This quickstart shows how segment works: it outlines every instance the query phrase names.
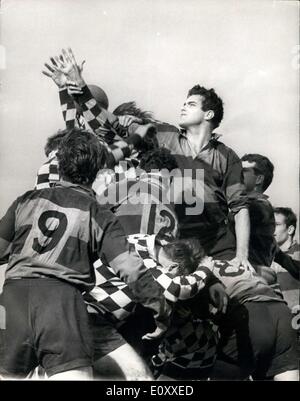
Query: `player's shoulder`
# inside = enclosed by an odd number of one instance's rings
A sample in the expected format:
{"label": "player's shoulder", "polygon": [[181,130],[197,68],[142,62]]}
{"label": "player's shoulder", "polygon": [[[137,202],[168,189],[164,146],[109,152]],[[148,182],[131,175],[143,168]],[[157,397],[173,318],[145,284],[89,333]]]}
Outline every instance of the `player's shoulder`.
{"label": "player's shoulder", "polygon": [[91,202],[91,210],[92,218],[94,218],[98,225],[102,227],[108,224],[115,222],[117,219],[115,215],[112,211],[112,204],[106,203],[100,203],[98,202],[100,201],[95,198],[95,200]]}
{"label": "player's shoulder", "polygon": [[223,142],[219,140],[220,136],[218,135],[216,135],[212,137],[211,142],[214,148],[216,149],[227,159],[232,158],[230,159],[235,159],[240,160],[240,159],[236,153],[231,147],[227,145]]}
{"label": "player's shoulder", "polygon": [[297,254],[298,256],[298,253],[300,257],[300,244],[295,240],[292,244],[287,253],[289,255],[293,257]]}
{"label": "player's shoulder", "polygon": [[160,146],[164,146],[168,148],[168,147],[174,140],[174,138],[178,138],[180,131],[176,126],[163,122],[156,122],[155,126],[156,128],[158,142],[159,142]]}
{"label": "player's shoulder", "polygon": [[32,189],[25,192],[16,199],[17,203],[21,204],[22,203],[26,202],[28,200],[34,199],[39,197],[39,190],[33,189]]}

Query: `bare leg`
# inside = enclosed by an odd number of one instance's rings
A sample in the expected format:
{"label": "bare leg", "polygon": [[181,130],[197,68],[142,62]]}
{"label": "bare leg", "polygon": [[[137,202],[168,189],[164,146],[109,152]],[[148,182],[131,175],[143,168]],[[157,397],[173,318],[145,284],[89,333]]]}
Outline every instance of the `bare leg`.
{"label": "bare leg", "polygon": [[155,380],[150,370],[145,362],[134,349],[128,344],[124,344],[107,355],[95,361],[93,366],[96,379],[105,380]]}
{"label": "bare leg", "polygon": [[274,381],[299,381],[299,374],[298,370],[289,370],[291,371],[287,371],[274,376]]}
{"label": "bare leg", "polygon": [[84,367],[82,368],[81,368],[70,370],[64,372],[58,373],[49,377],[49,380],[74,380],[78,381],[83,380],[93,380],[92,367]]}
{"label": "bare leg", "polygon": [[163,374],[161,374],[157,379],[157,381],[177,381],[177,380],[173,378]]}

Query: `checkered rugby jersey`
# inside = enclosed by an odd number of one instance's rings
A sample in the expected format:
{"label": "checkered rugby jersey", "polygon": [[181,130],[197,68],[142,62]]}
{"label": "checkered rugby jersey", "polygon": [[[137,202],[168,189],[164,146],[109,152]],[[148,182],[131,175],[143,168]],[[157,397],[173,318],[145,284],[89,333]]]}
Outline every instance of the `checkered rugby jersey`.
{"label": "checkered rugby jersey", "polygon": [[[135,165],[135,158],[132,162],[133,151],[130,146],[134,146],[141,140],[140,135],[147,131],[149,125],[131,124],[129,129],[125,131],[119,123],[118,118],[106,110],[105,116],[110,115],[109,124],[104,122],[103,117],[104,111],[96,102],[87,86],[84,86],[82,95],[75,97],[82,108],[83,116],[78,116],[73,98],[69,95],[66,88],[60,89],[59,95],[63,117],[67,128],[72,128],[77,127],[89,129],[96,134],[105,147],[106,151],[106,167],[112,169],[117,165],[120,160],[124,160],[127,164],[129,168]],[[37,189],[49,188],[59,181],[58,165],[55,153],[51,152],[46,162],[38,169],[35,187]],[[115,178],[126,176],[127,169],[119,169]],[[126,138],[122,137],[125,135],[129,136]]]}
{"label": "checkered rugby jersey", "polygon": [[[92,191],[82,187],[64,182],[54,188],[30,191],[18,198],[11,206],[0,222],[0,257],[3,261],[4,253],[8,258],[8,266],[6,272],[6,279],[29,277],[56,277],[71,283],[85,290],[89,290],[94,286],[95,278],[92,266],[94,261],[100,257],[115,273],[135,291],[134,284],[148,271],[136,253],[131,252],[123,230],[116,218],[109,210],[105,210],[98,205]],[[151,280],[151,277],[146,275],[147,280]],[[7,251],[10,243],[9,256]]]}
{"label": "checkered rugby jersey", "polygon": [[[176,237],[178,228],[177,219],[172,206],[168,203],[163,203],[163,189],[162,181],[158,175],[145,174],[143,178],[143,184],[136,180],[124,180],[119,183],[112,183],[104,193],[97,197],[99,203],[107,206],[114,212],[121,224],[126,234],[130,235],[138,233],[151,234],[156,234],[156,240],[161,243],[165,243]],[[86,295],[86,301],[97,306],[97,309],[108,314],[113,319],[121,320],[128,317],[135,307],[131,294],[127,287],[114,273],[108,266],[103,265],[101,261],[95,261],[96,272],[96,286],[89,295]],[[146,199],[142,197],[151,193],[151,197]]]}
{"label": "checkered rugby jersey", "polygon": [[162,340],[159,346],[158,353],[152,357],[151,361],[154,367],[158,368],[166,363],[171,363],[181,368],[185,368],[194,369],[192,368],[202,369],[212,367],[216,361],[217,353],[217,346],[219,339],[218,327],[209,320],[203,320],[195,319],[191,311],[184,317],[180,316],[180,311],[175,311],[171,325]]}
{"label": "checkered rugby jersey", "polygon": [[[206,285],[218,281],[210,273],[206,267],[201,268],[192,274],[183,276],[175,276],[170,273],[165,273],[160,265],[152,257],[155,240],[155,235],[138,234],[128,236],[128,242],[132,245],[132,249],[142,258],[144,264],[149,271],[156,282],[162,288],[163,294],[166,300],[172,303],[194,297]],[[117,277],[112,269],[104,265],[99,260],[94,263],[96,274],[96,285],[85,297],[86,302],[101,312],[107,315],[110,320],[117,321],[121,321],[125,319],[134,311],[136,303],[134,302],[131,291],[125,283]]]}
{"label": "checkered rugby jersey", "polygon": [[[134,244],[136,250],[143,259],[145,266],[149,268],[153,276],[164,289],[164,295],[168,301],[173,303],[173,312],[170,324],[159,346],[158,353],[152,357],[152,362],[155,367],[159,367],[165,363],[170,362],[182,368],[207,368],[213,366],[216,359],[216,349],[219,337],[218,328],[213,322],[207,319],[201,320],[194,317],[192,310],[184,306],[184,300],[190,299],[198,294],[201,289],[203,289],[208,280],[209,270],[202,266],[193,273],[185,276],[175,276],[170,273],[164,273],[161,267],[150,257],[154,244],[155,238],[152,236],[133,235],[128,238],[130,243]],[[175,303],[180,300],[183,301],[178,304]]]}

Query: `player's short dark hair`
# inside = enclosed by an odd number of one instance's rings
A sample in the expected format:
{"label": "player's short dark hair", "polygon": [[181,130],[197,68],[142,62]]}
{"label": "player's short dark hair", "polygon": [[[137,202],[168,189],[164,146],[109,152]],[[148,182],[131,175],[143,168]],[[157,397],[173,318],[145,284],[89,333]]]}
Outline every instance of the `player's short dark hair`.
{"label": "player's short dark hair", "polygon": [[199,85],[195,85],[195,86],[191,88],[188,92],[188,97],[194,95],[200,95],[202,98],[202,110],[205,111],[212,110],[214,113],[214,117],[210,120],[214,128],[218,127],[223,118],[224,111],[223,107],[223,103],[222,99],[218,96],[213,88],[207,89]]}
{"label": "player's short dark hair", "polygon": [[104,147],[96,136],[92,133],[83,129],[73,128],[62,139],[57,152],[58,166],[59,172],[62,178],[76,184],[91,185],[95,179],[99,170],[104,167],[105,161],[105,154],[106,152]]}
{"label": "player's short dark hair", "polygon": [[296,230],[297,224],[297,217],[296,215],[291,208],[285,207],[277,207],[273,209],[275,214],[282,214],[285,218],[285,223],[287,227],[292,226],[295,228],[293,236],[294,236]]}
{"label": "player's short dark hair", "polygon": [[168,149],[164,148],[159,148],[147,152],[141,156],[139,167],[143,170],[147,172],[151,172],[151,170],[159,170],[166,169],[171,172],[173,169],[179,168],[175,157],[171,153]]}
{"label": "player's short dark hair", "polygon": [[62,139],[63,139],[66,134],[68,134],[69,130],[65,129],[66,130],[59,130],[58,132],[51,136],[47,138],[47,140],[46,144],[44,148],[45,155],[48,157],[51,152],[58,149]]}
{"label": "player's short dark hair", "polygon": [[139,118],[144,121],[143,122],[143,123],[147,123],[153,120],[152,113],[153,112],[145,111],[137,107],[136,102],[132,101],[130,102],[126,102],[119,105],[112,113],[118,116],[129,115],[131,115]]}
{"label": "player's short dark hair", "polygon": [[178,263],[182,274],[190,274],[194,272],[205,255],[205,252],[198,239],[196,238],[191,238],[187,239],[181,239],[173,241],[164,246],[164,250],[171,260]]}
{"label": "player's short dark hair", "polygon": [[261,174],[265,177],[264,178],[262,186],[263,191],[264,191],[268,188],[271,183],[273,179],[274,171],[274,166],[272,162],[266,157],[262,155],[258,154],[246,154],[240,159],[243,161],[247,161],[253,163],[255,161],[256,165],[253,169],[257,174]]}

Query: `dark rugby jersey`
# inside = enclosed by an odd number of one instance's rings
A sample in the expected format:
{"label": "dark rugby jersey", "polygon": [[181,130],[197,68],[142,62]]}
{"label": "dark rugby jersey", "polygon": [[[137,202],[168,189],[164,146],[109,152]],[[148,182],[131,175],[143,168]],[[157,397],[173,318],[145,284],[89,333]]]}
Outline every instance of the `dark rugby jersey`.
{"label": "dark rugby jersey", "polygon": [[249,204],[250,226],[249,256],[250,263],[257,265],[271,266],[272,262],[273,262],[276,250],[276,242],[274,238],[275,222],[273,208],[266,195],[254,191],[248,194]]}
{"label": "dark rugby jersey", "polygon": [[224,285],[228,296],[232,299],[237,300],[240,304],[249,301],[273,301],[284,302],[281,296],[258,275],[253,267],[247,269],[242,266],[237,267],[228,261],[214,260],[213,263],[202,263],[208,267],[211,271]]}
{"label": "dark rugby jersey", "polygon": [[[196,214],[188,215],[186,201],[181,204],[176,204],[176,211],[178,215],[180,227],[180,232],[182,237],[201,236],[215,235],[213,233],[226,223],[229,209],[235,214],[241,209],[247,207],[247,197],[244,186],[242,176],[242,165],[240,160],[233,150],[217,140],[217,136],[215,134],[207,145],[202,148],[198,154],[194,153],[185,134],[169,124],[157,124],[157,138],[160,146],[166,146],[176,158],[178,165],[182,172],[186,169],[190,169],[195,180],[197,171],[204,171],[204,183],[197,182],[198,187],[194,187],[194,192],[192,195],[199,205],[204,204],[203,210]],[[196,203],[187,205],[191,212]]]}
{"label": "dark rugby jersey", "polygon": [[97,196],[99,203],[108,207],[115,213],[123,227],[126,235],[138,234],[139,233],[143,234],[156,235],[156,241],[163,245],[177,238],[178,230],[178,223],[174,208],[170,202],[167,195],[168,189],[164,184],[162,176],[158,174],[149,174],[143,173],[139,179],[125,180],[109,185],[102,195]]}
{"label": "dark rugby jersey", "polygon": [[6,272],[6,279],[30,277],[53,277],[64,280],[78,286],[82,289],[89,290],[94,286],[95,278],[92,264],[99,256],[103,262],[111,266],[118,276],[127,283],[133,283],[147,271],[141,260],[134,252],[130,253],[129,247],[123,230],[116,218],[111,212],[99,206],[92,191],[83,187],[64,182],[55,187],[27,192],[14,202],[0,222],[0,259],[6,252],[7,244],[10,244],[8,264]]}
{"label": "dark rugby jersey", "polygon": [[[199,186],[192,188],[188,180],[188,185],[180,196],[188,203],[188,212],[186,203],[179,201],[175,208],[179,219],[181,237],[201,236],[207,238],[212,237],[210,242],[214,242],[216,232],[223,226],[223,231],[227,230],[224,226],[227,222],[228,208],[234,214],[243,208],[247,208],[247,197],[242,176],[242,165],[240,160],[233,150],[217,140],[215,133],[210,141],[198,154],[194,154],[184,133],[179,131],[176,127],[155,120],[158,143],[170,150],[176,158],[180,170],[191,169],[193,178],[197,178],[197,171],[204,171],[204,182],[198,182]],[[97,117],[97,125],[94,129],[109,130],[111,137],[125,136],[124,129],[116,122],[118,118],[102,108],[100,113]],[[91,107],[96,105],[92,104],[88,107],[91,112]],[[93,113],[92,122],[95,118],[95,113]],[[194,204],[189,201],[196,199]]]}
{"label": "dark rugby jersey", "polygon": [[283,295],[289,306],[292,310],[299,305],[300,299],[300,290],[299,286],[300,274],[300,246],[295,239],[289,248],[286,252],[282,252],[279,248],[275,257],[275,262],[272,266],[273,269],[277,274],[278,281],[282,290]]}

